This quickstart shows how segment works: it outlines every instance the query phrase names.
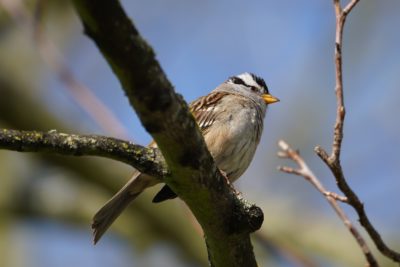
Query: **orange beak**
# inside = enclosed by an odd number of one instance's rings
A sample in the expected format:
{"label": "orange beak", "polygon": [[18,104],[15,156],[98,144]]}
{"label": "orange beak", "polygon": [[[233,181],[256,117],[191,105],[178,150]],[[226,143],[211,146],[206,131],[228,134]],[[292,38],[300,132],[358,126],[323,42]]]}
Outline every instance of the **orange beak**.
{"label": "orange beak", "polygon": [[269,94],[263,94],[262,97],[266,104],[271,104],[277,102],[281,101],[277,98]]}

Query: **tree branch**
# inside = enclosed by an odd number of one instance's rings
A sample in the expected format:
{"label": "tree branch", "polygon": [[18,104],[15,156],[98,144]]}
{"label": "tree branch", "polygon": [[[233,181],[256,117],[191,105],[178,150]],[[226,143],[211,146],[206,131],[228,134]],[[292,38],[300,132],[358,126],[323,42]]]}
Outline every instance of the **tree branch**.
{"label": "tree branch", "polygon": [[359,1],[360,0],[353,0],[346,5],[343,9],[340,4],[340,0],[333,0],[336,17],[335,59],[335,65],[336,85],[335,89],[337,105],[337,114],[334,129],[334,133],[331,156],[322,148],[318,146],[314,149],[317,155],[322,159],[332,172],[336,180],[339,189],[343,192],[347,199],[347,203],[355,209],[359,217],[360,224],[364,227],[380,252],[384,255],[396,262],[400,262],[400,253],[397,252],[391,249],[386,245],[378,232],[372,224],[366,214],[363,204],[347,182],[344,175],[340,160],[340,154],[343,137],[343,130],[345,115],[344,96],[343,92],[342,57],[343,32],[344,26],[347,16]]}
{"label": "tree branch", "polygon": [[0,129],[0,149],[5,149],[22,152],[47,152],[64,155],[83,156],[98,156],[116,160],[128,164],[142,172],[162,179],[168,174],[164,161],[158,149],[149,148],[134,144],[130,142],[109,137],[92,135],[80,135],[60,133],[54,130],[46,132],[32,131],[20,131],[16,130]]}
{"label": "tree branch", "polygon": [[119,79],[130,103],[137,113],[143,125],[152,136],[162,152],[171,174],[165,181],[187,204],[203,228],[208,249],[211,266],[257,266],[250,240],[249,233],[257,229],[261,226],[263,219],[262,211],[256,206],[247,204],[239,199],[229,187],[226,181],[217,168],[207,148],[200,132],[182,97],[175,93],[171,84],[166,77],[155,57],[153,50],[142,38],[137,30],[122,9],[118,1],[108,0],[97,1],[85,0],[74,0],[75,6],[82,21],[86,33],[97,45]]}
{"label": "tree branch", "polygon": [[373,255],[369,249],[367,244],[361,235],[351,222],[347,216],[341,208],[337,202],[338,196],[341,201],[343,197],[339,197],[337,194],[327,191],[323,185],[320,181],[309,168],[303,158],[285,142],[281,140],[278,144],[282,150],[279,154],[281,157],[285,157],[295,162],[299,167],[296,169],[284,166],[277,168],[281,171],[292,174],[298,175],[303,177],[313,185],[327,200],[331,206],[356,240],[362,251],[370,267],[377,267],[379,266]]}

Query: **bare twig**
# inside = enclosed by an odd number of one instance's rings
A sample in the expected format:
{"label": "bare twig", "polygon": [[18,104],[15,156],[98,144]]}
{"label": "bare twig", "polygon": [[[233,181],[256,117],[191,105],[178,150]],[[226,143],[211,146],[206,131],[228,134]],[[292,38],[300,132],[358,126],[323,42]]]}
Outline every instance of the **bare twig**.
{"label": "bare twig", "polygon": [[348,201],[346,197],[333,192],[324,192],[324,195],[327,196],[331,197],[338,201],[340,201],[344,203],[347,203]]}
{"label": "bare twig", "polygon": [[[287,158],[293,160],[299,167],[296,169],[288,167],[279,167],[279,170],[285,172],[302,176],[314,186],[318,191],[323,194],[331,206],[356,240],[362,251],[370,267],[377,267],[379,266],[373,255],[369,249],[367,244],[361,235],[351,222],[347,216],[337,202],[337,195],[333,193],[328,192],[319,180],[310,169],[298,152],[294,150],[285,142],[282,139],[278,144],[282,150],[280,154],[285,153]],[[334,198],[332,194],[336,196]]]}
{"label": "bare twig", "polygon": [[322,148],[318,145],[315,149],[316,154],[323,160],[330,169],[336,180],[339,189],[343,192],[347,199],[347,203],[351,205],[356,211],[359,217],[360,224],[364,227],[380,252],[384,255],[396,262],[400,262],[400,253],[397,252],[391,249],[386,245],[378,232],[372,224],[366,214],[363,204],[347,182],[344,175],[340,160],[340,154],[343,137],[343,129],[345,116],[345,112],[343,88],[342,65],[342,47],[343,29],[347,16],[359,1],[360,0],[353,0],[350,2],[342,9],[339,0],[334,0],[334,5],[336,17],[335,59],[336,81],[336,88],[335,86],[337,105],[337,114],[334,129],[334,133],[331,156]]}
{"label": "bare twig", "polygon": [[332,154],[328,157],[323,160],[326,161],[337,164],[340,164],[340,158],[341,146],[343,138],[343,127],[344,125],[345,111],[343,90],[342,67],[342,41],[344,25],[346,20],[347,16],[359,1],[360,0],[352,0],[343,10],[340,4],[340,0],[334,0],[334,5],[336,16],[336,27],[335,48],[336,84],[335,90],[336,94],[337,104],[337,111],[336,120],[334,128],[334,135],[332,147]]}

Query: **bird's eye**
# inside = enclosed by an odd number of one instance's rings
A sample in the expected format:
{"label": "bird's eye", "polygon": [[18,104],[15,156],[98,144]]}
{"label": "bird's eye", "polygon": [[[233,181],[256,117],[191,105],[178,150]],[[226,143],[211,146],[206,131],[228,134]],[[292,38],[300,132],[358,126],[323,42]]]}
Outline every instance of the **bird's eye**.
{"label": "bird's eye", "polygon": [[258,90],[255,86],[251,86],[250,88],[253,92],[257,92]]}

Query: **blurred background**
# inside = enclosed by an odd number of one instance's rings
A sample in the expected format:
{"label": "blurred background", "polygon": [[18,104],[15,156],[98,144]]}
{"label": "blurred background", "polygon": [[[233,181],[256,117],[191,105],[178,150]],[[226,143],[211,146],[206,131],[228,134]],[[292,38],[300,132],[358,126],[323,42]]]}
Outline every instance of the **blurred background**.
{"label": "blurred background", "polygon": [[[143,36],[152,45],[163,68],[179,93],[189,102],[207,93],[230,76],[248,71],[264,77],[272,94],[280,98],[281,102],[269,108],[262,140],[251,166],[236,185],[246,198],[264,209],[265,222],[253,241],[260,266],[364,266],[364,258],[354,240],[322,196],[302,178],[278,172],[277,166],[291,163],[277,157],[277,140],[283,139],[299,150],[313,171],[331,191],[338,192],[333,177],[312,150],[318,144],[330,150],[336,106],[334,91],[334,13],[332,1],[309,0],[299,3],[295,1],[194,1],[172,0],[126,1],[121,3]],[[106,159],[64,157],[45,154],[26,154],[0,150],[0,265],[12,267],[117,266],[207,266],[205,245],[190,212],[179,199],[155,205],[150,202],[157,188],[139,197],[96,246],[92,245],[90,224],[92,216],[130,176],[131,167]],[[69,1],[40,1],[0,0],[0,127],[30,130],[45,130],[56,129],[63,132],[84,134],[93,133],[123,138],[145,145],[151,140],[138,120],[113,73],[91,40],[84,36],[81,25]],[[362,0],[348,17],[344,37],[344,83],[347,112],[342,160],[347,179],[364,203],[371,220],[391,247],[400,250],[399,168],[400,124],[398,117],[400,93],[400,30],[400,2],[395,0],[376,1]],[[352,209],[344,206],[346,212],[368,241]],[[379,255],[373,244],[368,242],[383,266],[397,266]]]}

